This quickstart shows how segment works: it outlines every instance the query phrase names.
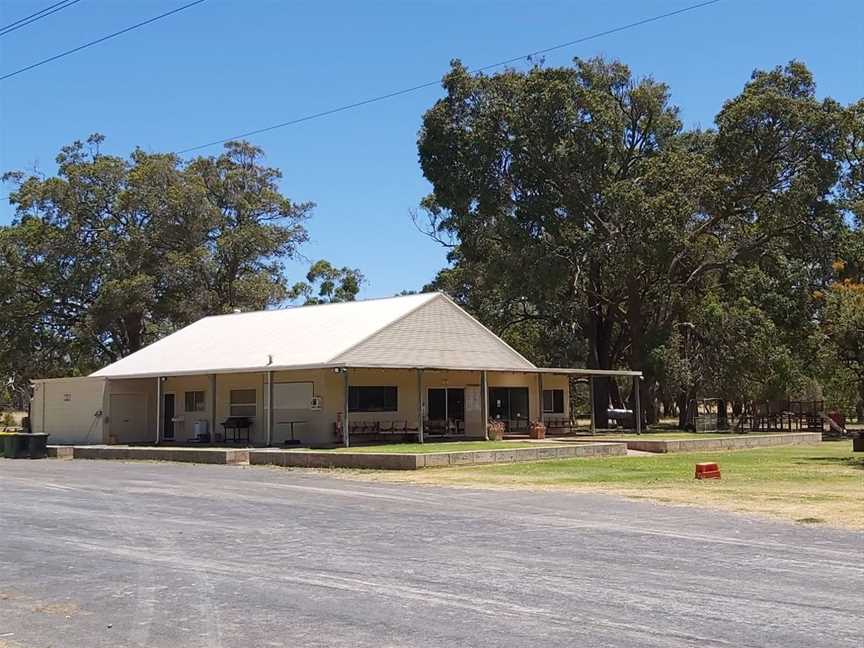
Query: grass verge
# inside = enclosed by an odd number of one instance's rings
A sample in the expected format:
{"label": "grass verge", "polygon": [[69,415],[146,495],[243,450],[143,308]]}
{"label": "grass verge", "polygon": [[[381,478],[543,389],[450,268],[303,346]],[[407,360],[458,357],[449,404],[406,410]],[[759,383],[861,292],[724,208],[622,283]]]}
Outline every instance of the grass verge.
{"label": "grass verge", "polygon": [[[379,472],[353,476],[376,480],[487,488],[601,491],[628,497],[681,505],[693,505],[743,513],[764,515],[809,524],[820,524],[864,530],[864,457],[851,453],[851,441],[845,440],[814,445],[764,448],[749,450],[723,451],[602,458],[584,458],[536,462],[443,468],[406,473]],[[714,460],[720,464],[722,480],[694,480],[694,463]]]}

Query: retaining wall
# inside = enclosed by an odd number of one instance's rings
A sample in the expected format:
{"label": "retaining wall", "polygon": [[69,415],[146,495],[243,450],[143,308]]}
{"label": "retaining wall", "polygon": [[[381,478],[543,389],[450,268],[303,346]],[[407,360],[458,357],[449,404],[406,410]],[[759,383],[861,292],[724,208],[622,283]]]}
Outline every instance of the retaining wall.
{"label": "retaining wall", "polygon": [[538,443],[536,448],[521,448],[417,454],[328,452],[296,450],[249,450],[249,460],[252,465],[275,465],[289,467],[380,469],[391,470],[413,470],[435,467],[521,462],[579,457],[612,456],[626,455],[626,445],[622,442],[546,446]]}
{"label": "retaining wall", "polygon": [[219,464],[249,464],[249,449],[202,448],[168,447],[105,446],[72,446],[72,456],[76,459],[128,460],[185,462],[194,463]]}
{"label": "retaining wall", "polygon": [[689,452],[707,450],[731,450],[786,445],[797,445],[821,443],[822,439],[822,434],[818,432],[799,432],[795,433],[782,433],[766,435],[750,435],[706,438],[657,440],[647,439],[626,439],[627,449],[656,453]]}

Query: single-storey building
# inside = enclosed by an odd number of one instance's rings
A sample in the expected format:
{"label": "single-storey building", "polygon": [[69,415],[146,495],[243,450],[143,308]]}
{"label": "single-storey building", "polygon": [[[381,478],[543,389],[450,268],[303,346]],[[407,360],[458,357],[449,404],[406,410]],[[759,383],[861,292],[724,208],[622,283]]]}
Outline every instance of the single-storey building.
{"label": "single-storey building", "polygon": [[570,377],[625,376],[638,381],[639,372],[536,367],[442,293],[426,293],[389,298],[206,317],[86,377],[35,380],[31,406],[32,430],[49,433],[54,444],[237,442],[266,446],[293,443],[323,445],[404,434],[423,440],[435,436],[485,438],[489,418],[504,420],[511,430],[526,429],[529,421],[570,419],[569,384]]}

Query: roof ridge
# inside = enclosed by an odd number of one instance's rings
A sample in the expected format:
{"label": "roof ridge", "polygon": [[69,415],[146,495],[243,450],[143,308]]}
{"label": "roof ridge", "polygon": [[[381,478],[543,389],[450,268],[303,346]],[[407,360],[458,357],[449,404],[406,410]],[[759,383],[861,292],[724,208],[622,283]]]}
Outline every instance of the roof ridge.
{"label": "roof ridge", "polygon": [[330,306],[347,305],[389,300],[406,299],[410,297],[441,295],[441,291],[431,291],[427,292],[412,293],[405,295],[397,295],[386,297],[374,297],[349,301],[291,305],[284,307],[278,308],[215,314],[209,315],[199,318],[196,322],[201,320],[220,317],[267,313],[272,313],[284,311]]}

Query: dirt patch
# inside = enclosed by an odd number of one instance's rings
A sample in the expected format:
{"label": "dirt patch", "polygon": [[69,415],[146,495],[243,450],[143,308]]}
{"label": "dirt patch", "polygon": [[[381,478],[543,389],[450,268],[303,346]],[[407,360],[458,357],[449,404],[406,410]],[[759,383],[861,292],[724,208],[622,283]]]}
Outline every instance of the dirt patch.
{"label": "dirt patch", "polygon": [[80,612],[80,608],[77,604],[71,603],[48,603],[34,606],[30,609],[34,612],[68,617],[75,613]]}

